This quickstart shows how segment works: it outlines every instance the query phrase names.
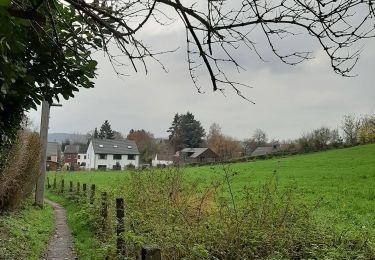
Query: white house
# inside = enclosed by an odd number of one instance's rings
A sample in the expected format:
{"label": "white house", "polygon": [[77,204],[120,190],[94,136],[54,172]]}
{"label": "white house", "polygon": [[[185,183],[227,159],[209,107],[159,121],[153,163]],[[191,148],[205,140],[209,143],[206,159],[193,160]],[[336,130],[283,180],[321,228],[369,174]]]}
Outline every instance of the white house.
{"label": "white house", "polygon": [[155,167],[159,166],[160,165],[167,166],[173,164],[173,155],[160,155],[156,154],[154,160],[152,160],[152,166]]}
{"label": "white house", "polygon": [[128,166],[132,164],[135,168],[139,168],[139,160],[140,154],[137,146],[135,142],[130,140],[120,140],[98,139],[92,139],[87,150],[86,169],[123,169]]}

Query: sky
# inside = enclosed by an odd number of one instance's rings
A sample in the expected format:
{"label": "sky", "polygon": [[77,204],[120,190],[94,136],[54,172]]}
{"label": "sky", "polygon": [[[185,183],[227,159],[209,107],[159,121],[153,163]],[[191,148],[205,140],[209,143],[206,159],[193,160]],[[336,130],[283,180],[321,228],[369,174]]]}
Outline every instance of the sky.
{"label": "sky", "polygon": [[[124,77],[117,76],[108,60],[103,53],[97,53],[93,56],[99,63],[94,89],[81,89],[73,99],[61,101],[62,107],[51,107],[49,133],[88,133],[108,119],[113,129],[126,135],[130,129],[144,129],[151,132],[157,137],[168,137],[167,130],[171,124],[174,114],[192,112],[208,133],[210,125],[215,122],[220,125],[224,134],[240,139],[250,138],[257,127],[264,130],[270,138],[282,140],[298,138],[305,132],[323,126],[335,128],[341,124],[344,115],[351,114],[362,115],[375,113],[375,89],[374,85],[375,51],[375,40],[363,41],[363,52],[353,72],[359,76],[346,78],[334,73],[330,66],[328,58],[324,54],[310,38],[292,38],[286,43],[280,43],[284,48],[299,49],[306,47],[312,49],[314,58],[296,66],[285,65],[265,49],[264,55],[267,61],[260,61],[255,54],[246,49],[240,48],[234,54],[246,70],[239,73],[235,69],[228,68],[226,73],[237,80],[248,85],[252,88],[241,87],[242,93],[256,104],[253,104],[241,98],[232,89],[227,88],[224,95],[218,91],[213,93],[211,84],[206,80],[207,74],[202,74],[202,88],[204,93],[198,93],[190,78],[186,60],[185,31],[180,23],[176,22],[170,26],[162,27],[151,24],[141,32],[140,37],[156,51],[173,50],[178,48],[175,52],[163,54],[159,58],[169,72],[165,72],[156,62],[148,62],[148,74],[141,69],[136,73],[129,67],[123,68],[128,75]],[[29,116],[37,130],[40,120],[40,110],[30,111]],[[264,45],[264,37],[255,32],[252,36],[262,50]]]}

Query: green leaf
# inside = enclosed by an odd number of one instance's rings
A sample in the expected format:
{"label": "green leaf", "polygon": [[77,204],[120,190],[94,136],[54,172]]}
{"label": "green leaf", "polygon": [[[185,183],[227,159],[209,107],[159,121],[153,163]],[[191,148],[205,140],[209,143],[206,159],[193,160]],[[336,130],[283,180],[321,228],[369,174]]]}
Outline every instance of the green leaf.
{"label": "green leaf", "polygon": [[10,0],[0,0],[0,6],[8,6],[10,2]]}

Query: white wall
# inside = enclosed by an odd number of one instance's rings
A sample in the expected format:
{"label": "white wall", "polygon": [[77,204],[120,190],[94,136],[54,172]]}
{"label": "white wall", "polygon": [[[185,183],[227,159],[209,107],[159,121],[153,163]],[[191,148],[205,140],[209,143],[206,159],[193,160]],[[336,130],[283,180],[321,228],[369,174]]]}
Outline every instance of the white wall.
{"label": "white wall", "polygon": [[84,161],[87,165],[88,160],[87,158],[87,154],[85,153],[79,153],[77,157],[77,162],[80,166]]}
{"label": "white wall", "polygon": [[90,169],[94,169],[96,168],[95,165],[95,155],[92,143],[91,141],[87,150],[86,168],[87,169],[92,170]]}
{"label": "white wall", "polygon": [[127,165],[131,164],[135,166],[137,169],[139,166],[139,155],[135,155],[135,160],[128,160],[128,155],[122,155],[122,156],[121,160],[117,160],[113,159],[113,155],[111,154],[107,154],[107,158],[105,159],[99,159],[99,154],[96,154],[95,157],[95,169],[98,169],[98,166],[101,165],[106,165],[107,169],[112,169],[114,165],[116,165],[117,161],[121,166],[121,168],[125,168]]}
{"label": "white wall", "polygon": [[154,160],[152,160],[152,165],[153,167],[157,167],[160,163],[161,166],[163,164],[167,166],[168,165],[174,164],[173,163],[173,161],[162,160],[158,160],[157,155],[156,155]]}

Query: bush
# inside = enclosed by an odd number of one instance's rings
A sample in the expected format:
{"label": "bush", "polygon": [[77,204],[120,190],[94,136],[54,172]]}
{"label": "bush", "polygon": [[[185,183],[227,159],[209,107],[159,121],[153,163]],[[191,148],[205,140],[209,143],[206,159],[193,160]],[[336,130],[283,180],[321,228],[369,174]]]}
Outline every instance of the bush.
{"label": "bush", "polygon": [[6,159],[0,171],[0,210],[14,209],[18,207],[23,199],[32,192],[39,174],[40,150],[40,140],[38,134],[23,130],[18,132],[18,136],[16,141],[12,146],[7,154],[3,155]]}

